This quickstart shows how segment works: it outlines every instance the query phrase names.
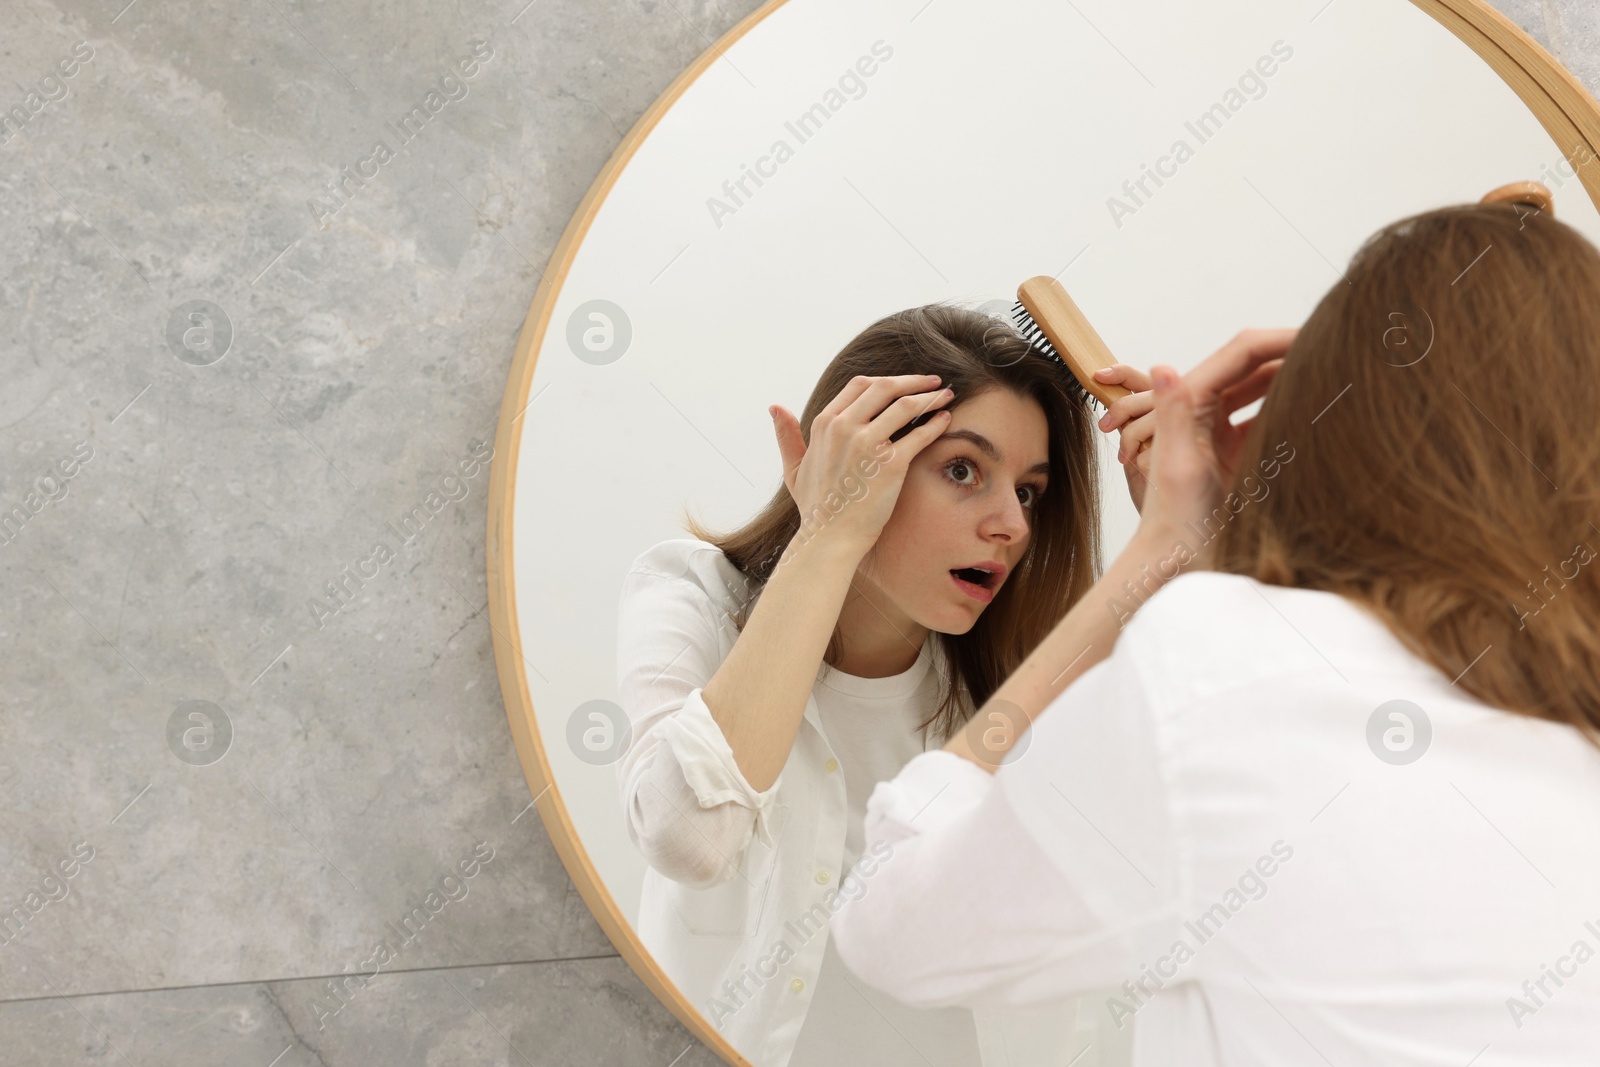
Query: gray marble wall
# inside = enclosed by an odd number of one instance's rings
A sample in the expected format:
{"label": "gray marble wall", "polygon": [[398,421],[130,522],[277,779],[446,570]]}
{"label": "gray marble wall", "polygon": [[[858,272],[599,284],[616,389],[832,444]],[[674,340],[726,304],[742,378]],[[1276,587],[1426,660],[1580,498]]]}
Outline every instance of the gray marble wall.
{"label": "gray marble wall", "polygon": [[[484,602],[485,464],[515,337],[553,243],[611,150],[670,80],[759,0],[471,0],[334,5],[293,0],[8,0],[0,14],[0,109],[43,102],[24,124],[0,127],[0,513],[22,506],[28,521],[0,533],[0,913],[24,908],[20,935],[0,930],[0,1064],[237,1064],[270,1067],[492,1063],[684,1067],[717,1063],[648,995],[589,917],[532,811],[499,696]],[[1502,7],[1587,81],[1600,82],[1600,14],[1591,0],[1503,0]],[[450,70],[459,74],[441,109],[370,179],[329,190],[423,96]],[[433,492],[428,521],[381,563],[370,562],[374,541]],[[374,967],[370,946],[386,937],[395,951],[365,988],[338,978]],[[232,336],[192,329],[187,304],[225,314]],[[421,928],[396,929],[432,891],[437,911]]]}

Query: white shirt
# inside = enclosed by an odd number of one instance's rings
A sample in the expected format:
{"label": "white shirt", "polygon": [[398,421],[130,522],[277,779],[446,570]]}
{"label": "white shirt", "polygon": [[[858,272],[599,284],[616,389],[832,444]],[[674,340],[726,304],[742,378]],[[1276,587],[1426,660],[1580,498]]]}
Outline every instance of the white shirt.
{"label": "white shirt", "polygon": [[[867,800],[877,783],[893,777],[911,759],[936,743],[931,737],[925,743],[918,725],[936,705],[941,674],[931,668],[935,641],[924,640],[918,659],[906,672],[886,678],[861,678],[823,666],[812,694],[825,740],[839,758],[838,773],[844,776],[846,800],[845,846],[840,870],[854,866],[864,851],[864,823]],[[962,1009],[920,1009],[908,1007],[849,975],[830,940],[826,942],[812,1000],[788,1067],[836,1067],[843,1063],[898,1064],[921,1067],[929,1063],[976,1067],[981,1061],[972,1012]],[[870,879],[850,883],[848,895],[870,889]]]}
{"label": "white shirt", "polygon": [[700,694],[740,634],[730,618],[755,589],[714,545],[693,538],[660,542],[636,558],[625,580],[619,608],[618,659],[619,702],[630,716],[633,740],[617,767],[630,836],[648,861],[637,928],[641,941],[685,994],[740,1051],[761,1067],[833,1065],[826,1051],[836,1040],[873,1049],[894,1064],[924,1062],[894,1027],[910,1032],[938,1063],[974,1067],[978,1062],[970,1010],[912,1010],[848,977],[828,942],[829,919],[862,884],[840,876],[862,858],[865,804],[872,787],[929,747],[916,728],[937,694],[931,639],[908,672],[882,679],[857,678],[820,665],[793,748],[776,782],[759,793],[746,780]]}
{"label": "white shirt", "polygon": [[[832,926],[837,951],[860,978],[915,1006],[1020,1006],[1096,988],[1120,987],[1101,1019],[1132,1026],[1134,1064],[1250,1067],[1290,1064],[1458,1067],[1594,1063],[1600,1053],[1600,754],[1571,727],[1487,708],[1402,645],[1373,614],[1337,594],[1265,585],[1240,575],[1191,571],[1163,585],[1125,626],[1110,656],[1084,673],[1037,718],[1012,757],[994,776],[942,750],[920,755],[869,798],[867,841],[891,843],[896,857]],[[1408,699],[1423,710],[1394,719],[1383,704]]]}
{"label": "white shirt", "polygon": [[859,678],[821,665],[791,752],[773,786],[758,792],[748,784],[700,694],[740,634],[730,618],[755,589],[716,546],[692,538],[660,542],[636,558],[624,581],[619,607],[618,700],[631,719],[631,742],[616,767],[629,835],[648,862],[636,927],[641,941],[671,979],[740,1052],[760,1067],[833,1067],[845,1059],[887,1066],[977,1067],[980,1047],[1007,1037],[999,1021],[987,1021],[979,1034],[971,1010],[908,1008],[847,974],[829,940],[831,918],[870,888],[893,850],[863,854],[865,805],[873,787],[939,741],[916,728],[933,708],[944,673],[931,635],[910,670],[890,678]]}

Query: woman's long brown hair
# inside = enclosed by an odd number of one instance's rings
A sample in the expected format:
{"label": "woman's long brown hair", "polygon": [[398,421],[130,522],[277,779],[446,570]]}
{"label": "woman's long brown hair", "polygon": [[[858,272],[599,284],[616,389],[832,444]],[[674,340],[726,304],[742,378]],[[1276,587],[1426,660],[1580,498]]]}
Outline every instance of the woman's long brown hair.
{"label": "woman's long brown hair", "polygon": [[1370,236],[1300,330],[1273,382],[1239,456],[1234,490],[1283,442],[1293,449],[1273,491],[1242,508],[1216,535],[1215,567],[1267,583],[1336,592],[1369,608],[1405,646],[1488,706],[1573,725],[1593,741],[1600,730],[1600,598],[1592,565],[1600,539],[1597,413],[1600,409],[1600,251],[1569,225],[1527,207],[1496,204],[1453,206],[1404,218]]}
{"label": "woman's long brown hair", "polygon": [[[1064,391],[1061,366],[1032,350],[1010,325],[983,312],[941,303],[900,311],[871,324],[847,344],[821,374],[799,420],[806,444],[814,417],[858,375],[937,374],[953,391],[952,410],[995,387],[1039,402],[1049,426],[1049,490],[1039,498],[1027,550],[1003,586],[967,634],[938,634],[935,655],[943,658],[943,684],[934,710],[921,725],[945,740],[964,724],[1093,584],[1101,570],[1099,468],[1093,415]],[[766,581],[801,525],[800,509],[782,482],[767,505],[745,525],[725,535],[708,530],[685,511],[685,529],[720,549],[748,581],[739,610],[730,617],[742,632]],[[836,666],[844,650],[837,623],[823,658]]]}

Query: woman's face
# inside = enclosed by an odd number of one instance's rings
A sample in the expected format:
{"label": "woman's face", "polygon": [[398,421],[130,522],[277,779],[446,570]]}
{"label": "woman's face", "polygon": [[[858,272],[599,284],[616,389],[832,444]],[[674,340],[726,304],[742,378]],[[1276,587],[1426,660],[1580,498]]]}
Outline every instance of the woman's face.
{"label": "woman's face", "polygon": [[[1048,423],[1039,402],[997,386],[952,408],[952,419],[944,434],[913,457],[894,509],[879,538],[864,573],[911,622],[948,635],[968,632],[1028,548],[1037,502],[1048,483]],[[986,589],[956,579],[952,570],[996,564],[1006,569],[983,580]]]}

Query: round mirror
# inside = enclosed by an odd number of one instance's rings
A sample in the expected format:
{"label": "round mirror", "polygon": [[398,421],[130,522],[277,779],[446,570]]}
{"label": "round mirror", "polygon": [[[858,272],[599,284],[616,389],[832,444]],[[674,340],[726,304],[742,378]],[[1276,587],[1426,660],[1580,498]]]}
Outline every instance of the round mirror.
{"label": "round mirror", "polygon": [[[747,524],[783,484],[769,404],[800,412],[827,363],[864,328],[896,311],[940,301],[1006,314],[1025,278],[1057,276],[1121,362],[1189,368],[1243,327],[1299,325],[1368,234],[1396,218],[1534,179],[1553,190],[1555,214],[1600,244],[1600,217],[1584,188],[1597,121],[1584,91],[1503,17],[1473,0],[1248,0],[1202,5],[1163,0],[890,0],[793,0],[768,4],[708,50],[637,123],[592,187],[553,257],[528,315],[503,401],[490,506],[489,561],[497,657],[511,725],[537,806],[575,883],[622,954],[687,1027],[731,1062],[767,1067],[819,1063],[823,1022],[856,1052],[846,1063],[1125,1064],[1132,1028],[1117,1030],[1095,994],[1026,1017],[957,1011],[903,1014],[859,984],[810,989],[799,964],[768,951],[786,938],[795,961],[816,961],[816,945],[775,902],[842,894],[825,876],[848,865],[818,855],[815,886],[773,886],[773,862],[745,859],[733,882],[752,907],[729,913],[724,895],[651,902],[652,869],[628,832],[617,765],[641,738],[618,687],[619,601],[634,562],[664,541],[689,539],[684,512],[723,532]],[[1103,552],[1111,559],[1138,521],[1110,437],[1099,435]]]}

